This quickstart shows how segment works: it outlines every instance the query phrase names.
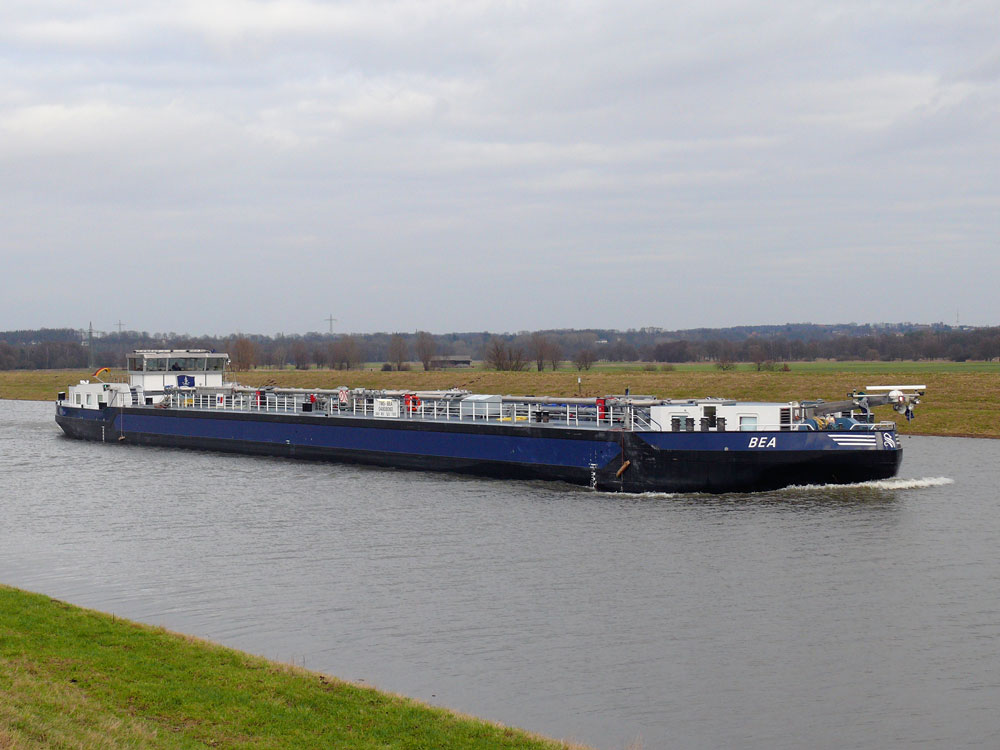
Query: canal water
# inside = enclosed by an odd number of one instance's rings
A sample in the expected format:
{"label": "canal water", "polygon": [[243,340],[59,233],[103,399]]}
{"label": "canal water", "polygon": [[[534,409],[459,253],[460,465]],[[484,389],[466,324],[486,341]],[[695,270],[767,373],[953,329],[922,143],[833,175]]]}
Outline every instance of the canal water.
{"label": "canal water", "polygon": [[71,441],[55,427],[52,404],[0,400],[0,582],[197,636],[527,729],[604,748],[880,748],[1000,746],[1000,567],[999,441],[907,437],[901,478],[869,485],[803,488],[749,495],[613,495],[557,484],[503,481]]}

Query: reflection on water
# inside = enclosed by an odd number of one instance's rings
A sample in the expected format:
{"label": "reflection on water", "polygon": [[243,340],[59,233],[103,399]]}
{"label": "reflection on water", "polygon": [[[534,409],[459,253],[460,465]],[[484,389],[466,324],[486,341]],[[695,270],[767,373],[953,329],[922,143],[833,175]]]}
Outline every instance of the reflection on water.
{"label": "reflection on water", "polygon": [[640,736],[644,747],[825,747],[996,746],[1000,736],[997,640],[1000,526],[995,477],[1000,441],[906,439],[902,478],[845,487],[803,487],[750,495],[616,495],[556,484],[500,481],[182,451],[80,443],[60,437],[47,404],[0,402],[0,501],[5,544],[0,545],[0,581],[207,638],[559,737],[620,749]]}

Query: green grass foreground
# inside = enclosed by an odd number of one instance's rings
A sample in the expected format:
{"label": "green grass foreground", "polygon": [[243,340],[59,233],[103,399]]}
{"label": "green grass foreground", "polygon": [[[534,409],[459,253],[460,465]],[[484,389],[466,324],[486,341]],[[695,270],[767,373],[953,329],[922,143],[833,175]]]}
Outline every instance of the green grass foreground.
{"label": "green grass foreground", "polygon": [[40,595],[0,586],[0,748],[73,748],[79,750],[102,748],[342,748],[421,748],[522,748],[534,750],[581,747],[543,738],[288,665],[279,664],[210,643],[80,608]]}

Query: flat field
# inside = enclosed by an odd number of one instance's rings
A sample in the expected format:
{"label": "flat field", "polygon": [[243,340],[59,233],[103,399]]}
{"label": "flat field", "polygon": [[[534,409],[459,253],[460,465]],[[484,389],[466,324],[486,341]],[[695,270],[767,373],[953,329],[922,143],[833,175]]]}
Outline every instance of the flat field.
{"label": "flat field", "polygon": [[[726,372],[707,365],[677,365],[671,370],[640,365],[607,365],[580,372],[576,370],[501,372],[477,369],[389,372],[372,369],[342,371],[320,370],[255,370],[235,374],[241,384],[312,388],[331,388],[339,386],[397,389],[433,389],[460,388],[478,392],[517,395],[595,396],[626,392],[680,398],[713,396],[749,400],[787,401],[820,398],[831,400],[843,399],[849,391],[871,385],[927,385],[927,394],[918,407],[916,419],[910,423],[886,407],[876,411],[880,418],[897,420],[903,433],[985,437],[1000,437],[1000,363],[901,362],[889,363],[810,362],[790,364],[790,371],[757,371],[748,364]],[[0,398],[50,400],[69,384],[90,377],[86,371],[0,371]]]}
{"label": "flat field", "polygon": [[[919,373],[962,373],[985,372],[1000,373],[1000,363],[980,361],[956,362],[942,360],[885,362],[879,361],[850,361],[819,360],[806,362],[788,362],[789,369],[794,372],[831,373],[843,372],[864,373],[891,373],[896,372]],[[681,363],[670,365],[647,363],[626,363],[598,362],[593,367],[593,371],[615,371],[626,372],[651,368],[682,371],[719,372],[717,366],[711,362]],[[745,372],[755,372],[757,368],[752,363],[736,363],[734,371]],[[784,363],[778,363],[778,368],[782,367]]]}

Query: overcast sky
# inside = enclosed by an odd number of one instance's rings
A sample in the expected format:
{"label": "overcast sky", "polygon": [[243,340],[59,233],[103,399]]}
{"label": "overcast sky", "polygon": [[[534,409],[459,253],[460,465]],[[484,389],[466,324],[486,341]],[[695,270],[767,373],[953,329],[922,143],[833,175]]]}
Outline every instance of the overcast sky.
{"label": "overcast sky", "polygon": [[1000,324],[1000,16],[996,1],[698,2],[325,2],[3,0],[0,17],[0,329],[68,326],[198,333],[323,331],[332,312],[336,331],[684,327],[795,322],[930,322]]}

